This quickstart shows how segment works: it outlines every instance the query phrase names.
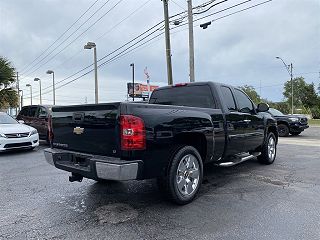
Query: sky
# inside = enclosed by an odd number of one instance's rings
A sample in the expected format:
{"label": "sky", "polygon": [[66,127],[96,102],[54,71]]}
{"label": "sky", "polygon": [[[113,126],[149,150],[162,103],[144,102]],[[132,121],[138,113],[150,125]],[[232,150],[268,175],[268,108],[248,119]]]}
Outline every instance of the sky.
{"label": "sky", "polygon": [[[24,105],[30,104],[30,88],[25,85],[31,83],[33,92],[33,104],[39,104],[39,82],[35,82],[34,78],[41,78],[43,104],[52,104],[52,75],[46,74],[47,69],[55,72],[56,92],[56,104],[61,105],[88,103],[94,103],[94,71],[82,76],[93,68],[93,50],[83,49],[88,41],[96,43],[98,60],[98,65],[106,61],[108,63],[98,68],[99,94],[99,102],[126,101],[127,82],[131,82],[132,74],[130,64],[135,63],[135,82],[146,83],[144,70],[147,66],[151,84],[165,86],[167,82],[165,43],[162,23],[147,33],[154,33],[134,46],[139,48],[125,50],[137,41],[126,44],[163,20],[163,2],[159,0],[86,0],[0,0],[0,55],[10,60],[19,74],[20,86],[24,94]],[[283,63],[276,56],[280,57],[288,64],[293,63],[293,77],[303,76],[308,83],[314,82],[317,86],[320,82],[320,0],[276,0],[230,15],[235,12],[263,2],[266,0],[220,0],[216,0],[217,5],[204,12],[208,8],[195,8],[194,13],[194,30],[195,62],[195,80],[220,82],[237,86],[252,85],[262,97],[272,101],[283,101],[283,85],[290,77]],[[187,19],[183,13],[179,18],[171,18],[170,30],[173,79],[174,84],[189,81],[189,61],[188,38]],[[187,7],[187,0],[169,0],[169,15],[172,16],[185,11]],[[193,7],[212,1],[206,0],[193,0]],[[211,21],[213,23],[206,29],[202,29],[199,25]],[[172,20],[181,20],[180,25],[174,25]]]}

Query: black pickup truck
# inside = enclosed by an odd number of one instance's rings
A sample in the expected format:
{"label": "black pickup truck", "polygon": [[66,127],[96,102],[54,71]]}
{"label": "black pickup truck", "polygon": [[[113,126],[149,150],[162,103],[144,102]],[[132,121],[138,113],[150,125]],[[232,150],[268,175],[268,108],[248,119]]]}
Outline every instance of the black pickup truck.
{"label": "black pickup truck", "polygon": [[270,109],[264,102],[256,107],[245,93],[239,89],[228,85],[210,82],[180,84],[159,88],[153,92],[148,103],[138,103],[120,102],[92,105],[58,106],[52,108],[52,117],[49,122],[51,148],[45,150],[46,161],[60,169],[71,172],[70,181],[81,181],[83,177],[93,179],[98,181],[144,179],[157,178],[160,189],[164,191],[170,199],[179,204],[186,204],[193,200],[201,185],[203,176],[203,166],[211,162],[220,166],[230,166],[255,157],[263,164],[271,164],[275,161],[278,136],[276,121],[268,114],[262,113]]}
{"label": "black pickup truck", "polygon": [[280,137],[286,137],[290,134],[294,136],[298,135],[306,129],[309,128],[308,121],[307,117],[303,115],[286,115],[279,111],[279,110],[272,108],[268,109],[268,113],[272,115],[272,117],[276,119],[277,120],[278,132]]}

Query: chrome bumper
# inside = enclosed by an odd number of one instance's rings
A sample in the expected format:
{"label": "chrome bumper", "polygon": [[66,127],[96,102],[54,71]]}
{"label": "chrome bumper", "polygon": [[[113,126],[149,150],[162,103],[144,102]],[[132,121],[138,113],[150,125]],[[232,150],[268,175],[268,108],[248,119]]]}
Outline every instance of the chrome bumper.
{"label": "chrome bumper", "polygon": [[[131,180],[138,179],[140,174],[142,170],[142,160],[130,161],[122,160],[118,158],[113,158],[101,156],[89,155],[75,152],[49,148],[44,150],[44,154],[47,162],[52,165],[60,169],[74,173],[76,173],[88,178],[94,179],[115,180],[121,181],[126,180]],[[86,166],[80,165],[72,161],[73,156],[82,157],[86,159]]]}

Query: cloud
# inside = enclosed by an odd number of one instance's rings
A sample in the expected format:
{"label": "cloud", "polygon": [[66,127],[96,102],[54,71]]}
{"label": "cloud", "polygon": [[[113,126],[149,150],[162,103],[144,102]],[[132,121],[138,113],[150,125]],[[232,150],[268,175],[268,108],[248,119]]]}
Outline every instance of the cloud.
{"label": "cloud", "polygon": [[[236,10],[262,2],[257,0],[252,1],[237,8],[209,17],[198,22],[194,28],[195,44],[195,58],[196,80],[227,82],[234,85],[253,85],[266,98],[276,101],[282,100],[282,86],[289,77],[283,65],[275,57],[280,56],[288,63],[293,63],[295,74],[304,76],[307,82],[319,82],[320,58],[320,20],[318,16],[320,9],[320,3],[316,0],[275,0],[262,6],[215,21],[205,30],[201,29],[198,24],[221,17]],[[157,0],[144,1],[124,0],[114,9],[107,13],[119,0],[111,0],[102,7],[106,0],[99,0],[88,13],[63,37],[67,36],[80,27],[66,42],[54,45],[58,48],[40,63],[42,64],[61,50],[61,53],[35,71],[38,65],[34,62],[35,67],[26,72],[24,68],[52,44],[95,0],[68,1],[56,0],[39,1],[32,0],[28,1],[4,1],[0,7],[0,42],[1,46],[0,55],[8,57],[22,74],[21,85],[25,90],[25,96],[28,97],[28,90],[24,87],[26,83],[32,83],[36,99],[39,85],[32,78],[41,77],[43,88],[51,87],[52,76],[45,74],[46,70],[53,69],[56,74],[56,82],[60,81],[92,63],[93,59],[93,50],[84,50],[83,46],[89,40],[97,43],[98,58],[101,58],[163,19],[163,9],[162,2]],[[136,67],[136,81],[145,82],[143,69],[148,66],[152,81],[164,86],[167,81],[164,36],[120,59],[99,69],[100,101],[125,101],[126,83],[131,80],[130,62],[134,62]],[[182,27],[173,31],[171,36],[173,71],[174,83],[188,81],[188,31]],[[86,98],[88,102],[94,102],[94,74],[90,74],[56,91],[58,104],[84,103]],[[231,0],[217,6],[201,16],[215,12],[239,2]],[[180,12],[184,9],[169,1],[170,15]],[[51,103],[52,93],[48,93],[43,96],[44,102]],[[176,0],[179,5],[186,8],[186,1]],[[85,23],[83,22],[101,7],[98,13]],[[88,27],[99,19],[103,14],[107,14],[91,28]],[[194,5],[199,5],[205,1],[193,0]],[[79,34],[88,29],[83,35]],[[42,57],[51,52],[47,51]]]}

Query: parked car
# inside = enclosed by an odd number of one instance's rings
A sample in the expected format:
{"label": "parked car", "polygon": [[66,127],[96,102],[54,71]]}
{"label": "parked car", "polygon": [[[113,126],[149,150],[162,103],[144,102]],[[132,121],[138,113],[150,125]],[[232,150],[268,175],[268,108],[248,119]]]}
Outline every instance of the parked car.
{"label": "parked car", "polygon": [[276,109],[272,108],[271,107],[268,111],[269,115],[270,114],[277,120],[279,136],[284,137],[289,136],[289,134],[294,135],[298,135],[303,131],[308,128],[309,128],[308,122],[308,118],[306,116],[302,115],[286,115],[284,114],[280,111]]}
{"label": "parked car", "polygon": [[17,117],[17,120],[22,120],[28,125],[34,127],[38,131],[40,139],[45,140],[49,139],[48,138],[48,118],[51,112],[51,106],[47,105],[31,105],[27,106],[24,106],[19,113]]}
{"label": "parked car", "polygon": [[278,139],[278,133],[275,119],[268,114],[262,113],[269,109],[268,105],[263,103],[256,107],[248,96],[241,90],[228,85],[210,82],[198,82],[164,87],[157,89],[152,93],[149,103],[136,103],[120,102],[100,104],[52,107],[52,118],[49,124],[51,147],[45,150],[46,160],[57,168],[71,172],[70,181],[82,181],[83,177],[94,179],[98,181],[142,179],[157,178],[160,189],[164,191],[170,199],[179,204],[186,204],[193,200],[202,183],[204,164],[211,162],[224,167],[231,166],[256,157],[262,164],[272,164],[276,157],[276,151]]}
{"label": "parked car", "polygon": [[39,136],[37,130],[34,128],[23,124],[17,121],[6,113],[0,112],[0,152],[11,150],[22,149],[33,149],[39,145]]}

